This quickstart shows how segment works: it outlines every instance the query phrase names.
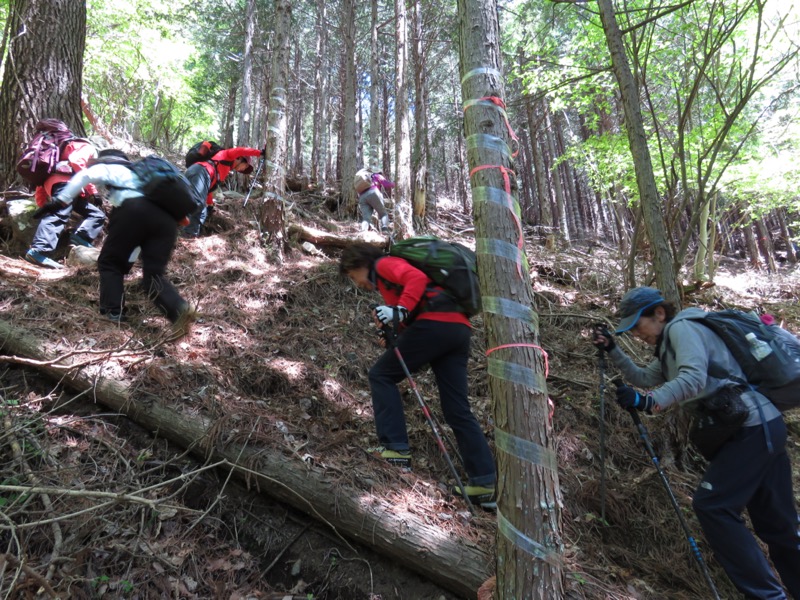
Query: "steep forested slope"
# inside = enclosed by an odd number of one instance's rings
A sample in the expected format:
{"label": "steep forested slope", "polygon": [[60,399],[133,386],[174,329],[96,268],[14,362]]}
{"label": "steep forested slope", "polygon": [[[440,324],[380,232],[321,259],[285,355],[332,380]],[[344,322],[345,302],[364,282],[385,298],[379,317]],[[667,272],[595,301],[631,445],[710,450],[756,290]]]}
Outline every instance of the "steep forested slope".
{"label": "steep forested slope", "polygon": [[[489,513],[472,514],[447,492],[448,470],[410,391],[406,387],[406,411],[415,458],[414,473],[400,473],[364,452],[376,444],[366,372],[379,353],[368,307],[376,299],[338,278],[335,246],[302,247],[297,239],[282,264],[261,243],[250,213],[231,198],[215,213],[203,238],[179,241],[171,267],[172,278],[203,314],[190,336],[174,342],[166,340],[166,324],[130,279],[127,288],[131,322],[120,327],[97,316],[97,275],[92,267],[74,267],[62,273],[43,272],[21,261],[19,249],[7,247],[0,257],[1,386],[3,427],[0,431],[3,593],[11,597],[134,598],[398,598],[405,599],[470,597],[490,571],[496,519]],[[532,234],[527,245],[548,368],[563,497],[564,554],[570,598],[700,598],[708,594],[661,484],[628,419],[607,397],[604,428],[599,423],[597,355],[588,341],[589,324],[607,319],[623,290],[619,268],[601,243],[557,253],[544,252]],[[798,326],[796,272],[770,278],[738,273],[732,261],[721,271],[720,284],[687,296],[687,304],[759,306]],[[690,496],[702,463],[691,450],[671,446],[679,424],[671,419],[647,419],[673,489],[703,549],[705,544],[690,510]],[[295,195],[291,220],[345,238],[356,236],[356,223],[336,221],[317,197]],[[476,317],[470,378],[473,407],[491,440],[492,414],[486,386],[482,320]],[[464,217],[441,210],[431,232],[471,243]],[[423,372],[414,379],[441,422],[433,379]],[[721,592],[729,598],[733,592],[709,554],[705,554]],[[465,561],[488,557],[482,568],[453,581]],[[451,559],[452,571],[429,575],[430,565]],[[605,479],[601,479],[601,443],[605,449]],[[795,466],[799,459],[796,438],[791,442]],[[10,348],[39,348],[25,356]]]}

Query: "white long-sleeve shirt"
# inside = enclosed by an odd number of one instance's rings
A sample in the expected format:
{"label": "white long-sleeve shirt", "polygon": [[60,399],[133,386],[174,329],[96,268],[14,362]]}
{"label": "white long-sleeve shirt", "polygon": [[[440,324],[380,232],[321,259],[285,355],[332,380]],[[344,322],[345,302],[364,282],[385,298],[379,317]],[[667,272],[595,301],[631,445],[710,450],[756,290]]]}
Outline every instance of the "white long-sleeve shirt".
{"label": "white long-sleeve shirt", "polygon": [[94,165],[75,174],[57,195],[59,199],[70,204],[80,193],[84,186],[91,184],[102,186],[106,191],[107,200],[114,206],[120,206],[125,200],[144,197],[139,190],[141,183],[131,169],[119,164],[100,164]]}

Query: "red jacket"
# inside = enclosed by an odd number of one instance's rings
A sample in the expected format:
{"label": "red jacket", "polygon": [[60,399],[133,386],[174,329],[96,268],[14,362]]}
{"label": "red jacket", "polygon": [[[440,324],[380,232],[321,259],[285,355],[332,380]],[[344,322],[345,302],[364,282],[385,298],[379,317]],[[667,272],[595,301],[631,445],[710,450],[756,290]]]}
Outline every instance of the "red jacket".
{"label": "red jacket", "polygon": [[248,156],[260,156],[261,152],[260,149],[245,147],[235,147],[220,151],[212,157],[213,163],[206,161],[199,162],[208,171],[211,181],[209,192],[206,199],[207,205],[213,205],[213,194],[212,190],[220,183],[224,182],[231,170],[233,161],[237,158]]}
{"label": "red jacket", "polygon": [[424,319],[445,322],[462,323],[471,328],[469,318],[461,312],[443,312],[435,311],[425,312],[424,307],[424,299],[433,297],[442,292],[442,288],[433,285],[432,280],[420,270],[414,267],[405,260],[400,258],[388,256],[381,258],[375,263],[376,287],[387,305],[405,307],[410,313],[421,304],[421,311],[415,319],[420,320]]}

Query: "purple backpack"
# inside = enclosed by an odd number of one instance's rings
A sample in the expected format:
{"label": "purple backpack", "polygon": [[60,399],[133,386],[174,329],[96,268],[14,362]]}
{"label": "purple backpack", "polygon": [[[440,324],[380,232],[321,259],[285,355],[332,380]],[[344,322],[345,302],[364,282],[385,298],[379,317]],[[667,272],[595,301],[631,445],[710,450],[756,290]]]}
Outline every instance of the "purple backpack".
{"label": "purple backpack", "polygon": [[46,179],[55,171],[60,158],[61,151],[66,142],[75,137],[66,124],[58,119],[45,119],[36,123],[35,134],[23,152],[16,166],[17,171],[25,181],[35,186],[43,185]]}

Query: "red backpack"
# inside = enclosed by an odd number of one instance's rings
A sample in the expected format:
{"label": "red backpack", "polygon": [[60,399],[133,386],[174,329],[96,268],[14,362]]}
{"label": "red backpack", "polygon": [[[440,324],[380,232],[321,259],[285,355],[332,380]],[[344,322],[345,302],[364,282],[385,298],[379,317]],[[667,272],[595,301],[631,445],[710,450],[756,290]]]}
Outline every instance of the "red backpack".
{"label": "red backpack", "polygon": [[29,183],[35,186],[42,186],[47,178],[56,171],[57,164],[62,160],[61,155],[62,149],[68,141],[76,138],[65,123],[57,119],[45,119],[36,123],[35,134],[26,147],[16,165],[17,172]]}

